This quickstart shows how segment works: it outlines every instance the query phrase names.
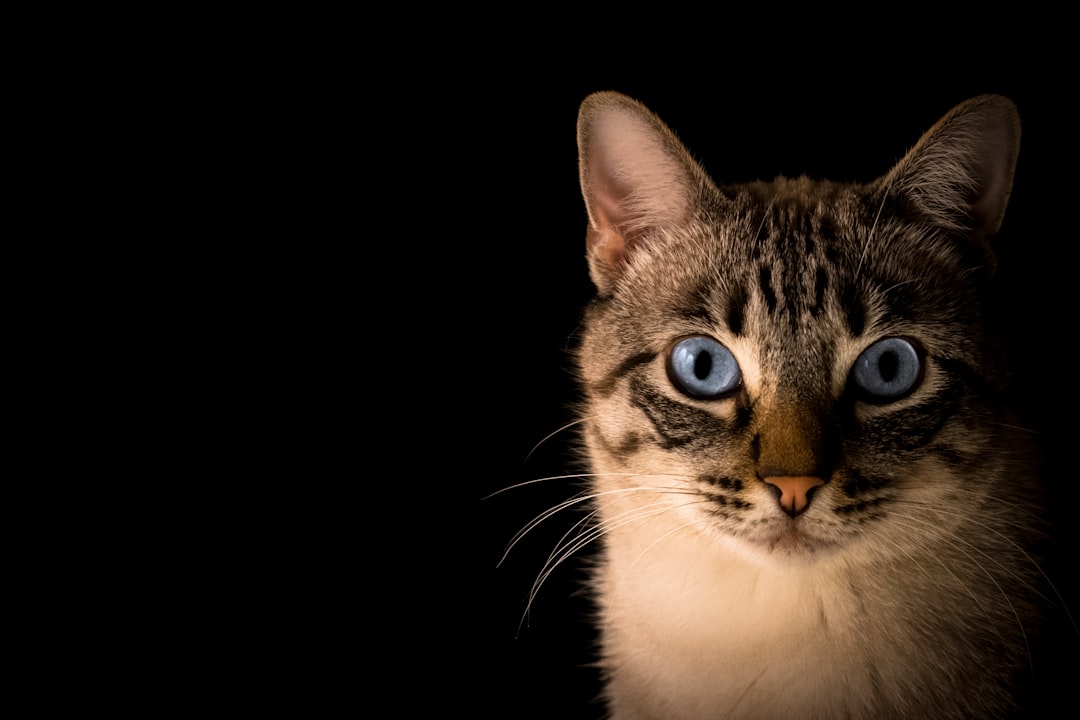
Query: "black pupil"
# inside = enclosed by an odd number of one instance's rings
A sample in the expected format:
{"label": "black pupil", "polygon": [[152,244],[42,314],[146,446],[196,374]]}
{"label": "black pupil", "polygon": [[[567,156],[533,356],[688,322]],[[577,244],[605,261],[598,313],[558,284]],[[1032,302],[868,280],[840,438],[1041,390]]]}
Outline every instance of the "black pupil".
{"label": "black pupil", "polygon": [[694,373],[697,379],[702,380],[706,379],[710,374],[713,363],[710,352],[699,352],[694,361]]}
{"label": "black pupil", "polygon": [[878,363],[878,367],[881,378],[886,382],[890,382],[894,380],[897,373],[899,362],[898,355],[894,352],[885,352],[879,358]]}

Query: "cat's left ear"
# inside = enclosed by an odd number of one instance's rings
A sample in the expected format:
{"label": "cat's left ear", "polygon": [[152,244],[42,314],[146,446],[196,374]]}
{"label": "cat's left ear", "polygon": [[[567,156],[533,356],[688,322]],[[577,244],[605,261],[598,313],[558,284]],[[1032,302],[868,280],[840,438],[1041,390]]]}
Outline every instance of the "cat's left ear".
{"label": "cat's left ear", "polygon": [[704,189],[711,181],[670,129],[655,115],[638,101],[616,92],[600,92],[590,95],[581,105],[578,120],[578,139],[580,180],[589,218],[587,252],[591,276],[601,294],[610,293],[624,272],[633,254],[651,239],[661,237],[665,228],[674,228],[686,222],[693,213]]}
{"label": "cat's left ear", "polygon": [[945,228],[969,233],[975,240],[982,240],[1000,229],[1012,187],[1020,140],[1020,119],[1014,102],[1000,95],[982,95],[957,105],[930,129],[885,178],[886,191],[898,194],[931,222]]}

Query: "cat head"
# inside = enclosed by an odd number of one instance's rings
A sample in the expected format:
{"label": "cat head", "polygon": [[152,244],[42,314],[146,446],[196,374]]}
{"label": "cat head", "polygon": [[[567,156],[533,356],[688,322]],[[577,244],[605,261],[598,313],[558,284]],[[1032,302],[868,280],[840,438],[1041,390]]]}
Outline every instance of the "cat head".
{"label": "cat head", "polygon": [[617,93],[602,91],[585,99],[578,119],[580,182],[588,212],[587,259],[598,296],[588,310],[579,359],[586,395],[586,444],[602,490],[648,484],[696,499],[682,511],[706,527],[754,546],[808,553],[842,544],[906,503],[932,505],[948,494],[967,494],[974,507],[1010,461],[1000,450],[1001,377],[984,321],[982,292],[994,260],[987,240],[1001,227],[1017,160],[1020,126],[1014,103],[1000,96],[981,96],[960,104],[935,124],[885,176],[866,184],[842,184],[799,178],[718,187],[664,123],[640,103]]}

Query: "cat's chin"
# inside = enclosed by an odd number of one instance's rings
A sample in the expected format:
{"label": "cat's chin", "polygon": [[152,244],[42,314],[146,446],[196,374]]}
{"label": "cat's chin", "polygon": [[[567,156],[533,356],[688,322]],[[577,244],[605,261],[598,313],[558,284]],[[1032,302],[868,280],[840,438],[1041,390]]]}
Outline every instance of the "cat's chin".
{"label": "cat's chin", "polygon": [[770,558],[782,558],[811,561],[830,554],[837,549],[837,542],[830,540],[826,540],[807,531],[797,523],[785,523],[781,526],[759,534],[749,539],[750,543],[758,553],[762,553]]}

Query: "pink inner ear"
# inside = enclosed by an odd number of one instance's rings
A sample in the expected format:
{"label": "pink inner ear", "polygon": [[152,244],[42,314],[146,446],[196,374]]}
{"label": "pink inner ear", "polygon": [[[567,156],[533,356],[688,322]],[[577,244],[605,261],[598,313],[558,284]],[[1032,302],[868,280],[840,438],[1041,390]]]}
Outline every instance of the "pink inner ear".
{"label": "pink inner ear", "polygon": [[[629,240],[627,234],[632,231],[633,222],[630,207],[630,190],[617,187],[617,182],[610,168],[604,168],[605,172],[595,172],[590,176],[594,179],[592,190],[592,204],[595,226],[590,228],[587,234],[587,244],[590,251],[612,269],[621,265],[627,257]],[[594,163],[601,164],[602,160],[594,155]]]}
{"label": "pink inner ear", "polygon": [[645,128],[619,128],[624,133],[607,142],[601,139],[591,160],[596,181],[595,191],[598,208],[607,214],[607,219],[617,227],[637,228],[675,223],[685,218],[688,205],[687,171],[671,156],[658,137],[644,132]]}
{"label": "pink inner ear", "polygon": [[624,110],[616,110],[599,116],[593,125],[588,149],[587,198],[593,223],[588,236],[589,245],[603,260],[613,266],[625,260],[636,237],[650,228],[677,223],[685,218],[689,204],[688,172],[665,142],[664,130]]}
{"label": "pink inner ear", "polygon": [[[631,190],[617,187],[617,181],[611,172],[594,172],[591,177],[593,178],[592,197],[592,207],[598,229],[614,229],[626,226],[629,220],[629,198]],[[595,159],[593,165],[600,164],[601,160]]]}

